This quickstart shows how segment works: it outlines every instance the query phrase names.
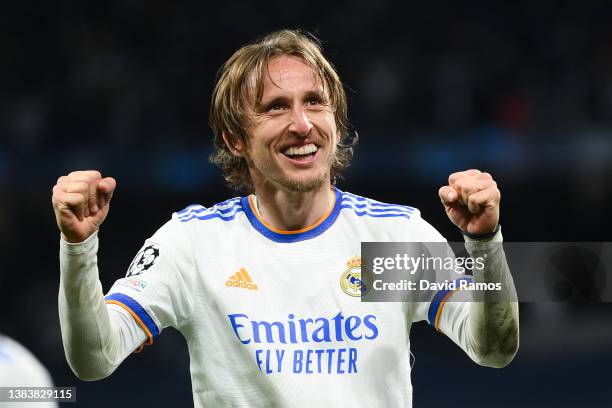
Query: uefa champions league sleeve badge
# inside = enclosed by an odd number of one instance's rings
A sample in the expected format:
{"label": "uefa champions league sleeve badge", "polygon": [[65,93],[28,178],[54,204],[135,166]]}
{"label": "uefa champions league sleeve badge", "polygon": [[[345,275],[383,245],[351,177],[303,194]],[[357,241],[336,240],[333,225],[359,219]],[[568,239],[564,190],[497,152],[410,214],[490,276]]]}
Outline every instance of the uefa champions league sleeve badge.
{"label": "uefa champions league sleeve badge", "polygon": [[159,257],[160,252],[159,250],[159,246],[155,244],[147,244],[139,251],[130,265],[127,272],[126,277],[128,277],[141,274],[152,267],[153,265]]}

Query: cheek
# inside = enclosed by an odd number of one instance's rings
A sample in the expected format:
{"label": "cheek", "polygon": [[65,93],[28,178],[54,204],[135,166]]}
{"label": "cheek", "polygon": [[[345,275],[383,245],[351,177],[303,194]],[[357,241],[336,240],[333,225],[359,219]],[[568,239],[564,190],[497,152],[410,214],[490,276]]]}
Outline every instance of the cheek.
{"label": "cheek", "polygon": [[333,114],[326,112],[319,112],[313,115],[312,114],[311,122],[315,125],[321,136],[328,140],[333,141],[335,145],[337,141],[331,139],[337,139],[337,131],[335,121]]}
{"label": "cheek", "polygon": [[252,136],[249,145],[249,149],[252,154],[261,154],[268,150],[272,149],[274,143],[278,138],[275,136],[278,132],[278,126],[274,126],[276,125],[270,121],[261,124],[252,132]]}
{"label": "cheek", "polygon": [[261,145],[269,145],[273,143],[280,138],[278,137],[283,135],[286,127],[286,121],[279,117],[280,118],[272,118],[267,120],[259,125],[256,132],[257,139]]}

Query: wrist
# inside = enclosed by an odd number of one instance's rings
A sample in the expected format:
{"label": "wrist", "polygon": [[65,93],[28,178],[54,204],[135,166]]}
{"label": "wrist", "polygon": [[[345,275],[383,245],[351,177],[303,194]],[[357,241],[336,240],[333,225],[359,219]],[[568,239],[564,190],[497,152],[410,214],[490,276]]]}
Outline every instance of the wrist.
{"label": "wrist", "polygon": [[461,231],[464,236],[473,240],[488,240],[494,237],[499,232],[501,228],[501,224],[497,224],[496,228],[491,232],[487,233],[470,233],[466,231],[462,230]]}
{"label": "wrist", "polygon": [[97,251],[98,235],[98,229],[94,233],[81,242],[73,243],[68,241],[64,238],[63,234],[60,234],[60,249],[61,251],[71,255],[79,255],[91,251]]}
{"label": "wrist", "polygon": [[67,234],[60,229],[60,235],[62,240],[69,244],[74,245],[81,244],[87,241],[94,235],[98,232],[98,229],[86,234],[70,233]]}

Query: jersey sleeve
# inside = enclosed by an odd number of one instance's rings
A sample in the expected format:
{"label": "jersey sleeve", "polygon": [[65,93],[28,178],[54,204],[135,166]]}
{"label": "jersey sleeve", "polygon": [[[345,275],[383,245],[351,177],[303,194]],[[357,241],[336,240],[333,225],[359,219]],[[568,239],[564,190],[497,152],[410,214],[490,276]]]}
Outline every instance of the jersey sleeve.
{"label": "jersey sleeve", "polygon": [[[511,361],[518,346],[518,309],[516,301],[516,293],[501,243],[503,239],[499,230],[495,236],[487,240],[481,241],[466,238],[466,249],[470,257],[481,260],[482,267],[472,269],[475,275],[458,274],[450,270],[437,271],[436,282],[447,282],[441,289],[418,291],[419,298],[413,308],[413,321],[425,320],[434,328],[448,337],[469,355],[471,359],[481,365],[493,367],[503,367]],[[469,288],[471,282],[482,283],[500,283],[502,289],[497,296],[508,300],[488,303],[486,308],[484,301],[474,301],[474,295]],[[440,247],[438,256],[446,256],[455,258],[455,254],[447,244],[446,249]]]}
{"label": "jersey sleeve", "polygon": [[[448,301],[453,297],[453,301],[457,301],[456,292],[462,281],[468,282],[472,280],[471,276],[457,273],[449,269],[436,269],[435,272],[429,271],[425,272],[421,271],[421,275],[414,278],[418,282],[425,280],[432,282],[454,282],[446,288],[438,290],[434,289],[423,289],[411,293],[412,298],[407,300],[413,304],[413,322],[426,320],[436,330],[441,331],[442,313]],[[422,218],[417,210],[414,215],[410,229],[410,241],[415,241],[423,244],[427,256],[438,257],[444,259],[456,257],[449,245],[441,245],[448,241],[430,224]],[[435,273],[435,276],[426,276],[425,273]]]}
{"label": "jersey sleeve", "polygon": [[105,297],[106,303],[123,309],[129,313],[133,319],[134,324],[144,331],[147,337],[146,345],[152,344],[164,327],[170,326],[179,329],[188,322],[192,305],[190,273],[193,263],[193,259],[189,241],[175,216],[159,229],[151,238],[147,239],[130,264],[125,277],[116,281]]}

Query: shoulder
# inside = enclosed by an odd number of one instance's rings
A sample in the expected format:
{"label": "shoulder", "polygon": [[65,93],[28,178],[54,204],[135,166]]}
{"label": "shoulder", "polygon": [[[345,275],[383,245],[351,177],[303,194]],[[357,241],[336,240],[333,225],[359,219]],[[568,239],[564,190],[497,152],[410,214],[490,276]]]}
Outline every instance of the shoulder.
{"label": "shoulder", "polygon": [[444,237],[430,224],[422,218],[421,213],[419,209],[408,205],[388,203],[346,192],[341,192],[341,208],[347,215],[358,217],[363,222],[383,226],[391,232],[397,237],[407,241],[413,241],[432,242],[445,241]]}
{"label": "shoulder", "polygon": [[201,241],[211,236],[217,236],[213,233],[219,231],[218,228],[226,228],[231,225],[237,223],[233,222],[240,213],[244,213],[240,197],[236,197],[212,205],[209,208],[199,204],[192,204],[179,211],[172,213],[171,218],[154,233],[148,240],[169,246],[186,248],[191,246],[193,240]]}
{"label": "shoulder", "polygon": [[408,219],[420,217],[420,213],[417,208],[405,205],[386,203],[347,192],[340,191],[340,198],[341,202],[340,205],[341,209],[346,211],[359,217],[378,218],[401,218]]}
{"label": "shoulder", "polygon": [[203,221],[215,219],[226,221],[230,221],[234,219],[238,213],[243,212],[241,197],[234,197],[219,203],[217,203],[209,207],[205,207],[199,204],[190,205],[180,211],[174,213],[172,218],[178,222],[183,223],[195,223],[198,221]]}

